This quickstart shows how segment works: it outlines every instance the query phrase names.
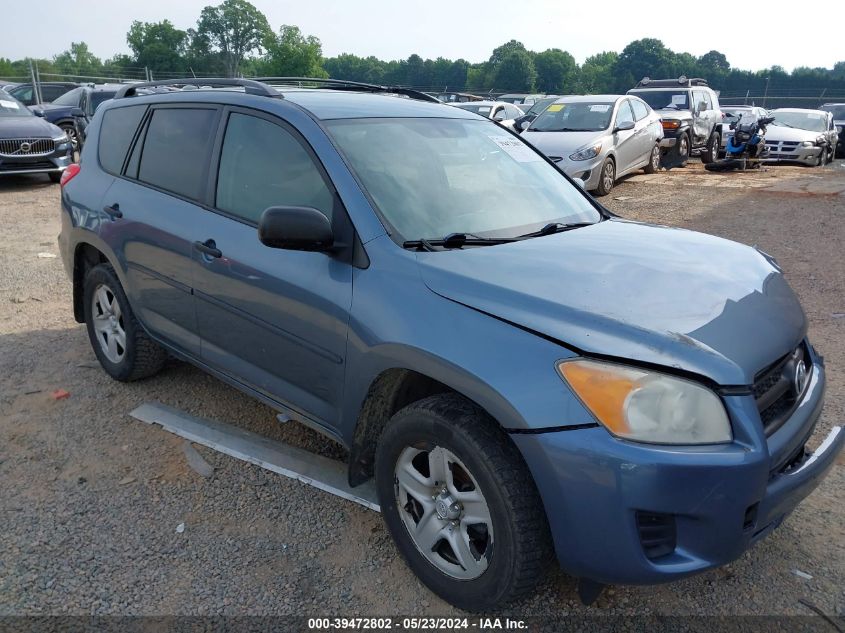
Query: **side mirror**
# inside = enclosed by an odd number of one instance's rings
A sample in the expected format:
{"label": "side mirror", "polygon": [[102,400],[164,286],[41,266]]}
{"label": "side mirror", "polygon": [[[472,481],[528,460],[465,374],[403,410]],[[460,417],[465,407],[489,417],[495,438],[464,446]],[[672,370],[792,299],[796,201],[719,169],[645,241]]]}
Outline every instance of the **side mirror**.
{"label": "side mirror", "polygon": [[43,109],[37,108],[32,108],[32,111],[34,115],[41,118],[45,117],[45,112]]}
{"label": "side mirror", "polygon": [[85,116],[84,112],[81,108],[77,107],[76,107],[71,110],[71,115],[74,117],[80,118]]}
{"label": "side mirror", "polygon": [[614,130],[614,132],[631,130],[635,128],[635,123],[632,121],[625,121],[618,123]]}
{"label": "side mirror", "polygon": [[523,131],[527,129],[528,129],[529,125],[530,127],[531,121],[526,119],[525,120],[519,121],[517,125],[518,129]]}
{"label": "side mirror", "polygon": [[334,245],[334,239],[329,219],[322,213],[316,209],[308,207],[278,206],[268,208],[263,212],[259,221],[258,230],[259,241],[269,247],[289,250],[312,251],[327,251]]}
{"label": "side mirror", "polygon": [[702,112],[708,110],[707,103],[703,101],[698,104],[697,112]]}

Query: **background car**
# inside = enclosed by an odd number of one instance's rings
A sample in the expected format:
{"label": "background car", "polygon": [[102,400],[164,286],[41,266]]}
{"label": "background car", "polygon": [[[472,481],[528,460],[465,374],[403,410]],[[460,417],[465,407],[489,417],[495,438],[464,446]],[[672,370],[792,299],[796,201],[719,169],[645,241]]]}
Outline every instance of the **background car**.
{"label": "background car", "polygon": [[527,110],[523,116],[514,120],[513,125],[514,129],[518,132],[522,131],[532,121],[550,105],[563,95],[548,95],[535,101],[533,105]]}
{"label": "background car", "polygon": [[583,182],[586,189],[600,195],[608,194],[619,177],[641,168],[651,174],[658,170],[660,162],[660,144],[663,134],[660,118],[644,101],[636,97],[622,95],[565,96],[547,107],[529,126],[523,133],[523,137],[545,154],[570,176]]}
{"label": "background car", "polygon": [[0,91],[0,176],[18,174],[46,173],[53,182],[59,182],[63,171],[72,161],[72,147],[66,134],[58,127],[36,116],[19,101],[6,93]]}
{"label": "background car", "polygon": [[[79,86],[79,83],[69,82],[40,82],[39,87],[41,94],[41,103],[51,102],[67,92]],[[26,106],[34,105],[39,102],[32,83],[22,83],[6,91]]]}
{"label": "background car", "polygon": [[769,160],[797,162],[813,166],[822,166],[834,158],[838,137],[832,114],[828,111],[792,108],[778,108],[770,111],[769,115],[776,118],[767,128],[766,143],[769,149]]}
{"label": "background car", "polygon": [[833,116],[835,128],[838,134],[838,141],[836,154],[840,156],[845,156],[845,103],[828,103],[823,105],[820,109],[831,113]]}
{"label": "background car", "polygon": [[506,120],[513,120],[523,115],[523,110],[513,104],[500,101],[476,101],[472,102],[452,104],[455,107],[470,111],[490,119],[502,122]]}
{"label": "background car", "polygon": [[676,79],[654,80],[644,77],[628,94],[640,97],[652,108],[660,113],[661,121],[664,131],[663,145],[665,166],[676,166],[683,167],[692,153],[699,153],[703,162],[708,163],[717,160],[721,143],[721,130],[722,116],[717,94],[708,85],[706,80],[698,78],[688,79],[685,75]]}
{"label": "background car", "polygon": [[76,151],[80,149],[84,139],[85,130],[97,107],[103,102],[114,97],[119,85],[113,85],[105,84],[93,87],[87,86],[79,86],[59,97],[51,103],[43,103],[30,107],[36,114],[57,125],[67,133]]}
{"label": "background car", "polygon": [[721,152],[724,153],[728,140],[733,134],[733,130],[730,129],[731,124],[738,122],[743,115],[751,115],[757,118],[762,118],[768,115],[768,110],[755,106],[722,106],[723,121],[721,125]]}

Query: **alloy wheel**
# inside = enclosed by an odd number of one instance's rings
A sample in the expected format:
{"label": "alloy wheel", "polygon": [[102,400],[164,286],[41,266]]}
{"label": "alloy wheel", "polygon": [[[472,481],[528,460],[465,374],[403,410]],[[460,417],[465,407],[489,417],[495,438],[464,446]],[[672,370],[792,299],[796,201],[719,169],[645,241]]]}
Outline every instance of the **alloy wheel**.
{"label": "alloy wheel", "polygon": [[655,146],[652,151],[651,158],[651,164],[653,171],[659,169],[660,163],[660,150],[658,146]]}
{"label": "alloy wheel", "polygon": [[407,447],[401,453],[396,463],[394,474],[394,484],[397,507],[403,522],[415,546],[429,562],[446,575],[461,580],[471,580],[479,577],[487,570],[493,549],[493,529],[490,509],[476,481],[464,463],[450,451],[439,445],[429,450]]}
{"label": "alloy wheel", "polygon": [[108,360],[116,364],[122,361],[126,352],[126,336],[123,317],[119,302],[113,291],[106,284],[99,284],[95,290],[92,297],[93,328],[102,351]]}
{"label": "alloy wheel", "polygon": [[615,177],[614,179],[615,173],[614,167],[612,162],[608,161],[604,167],[602,176],[603,180],[603,184],[605,191],[610,191],[614,185]]}

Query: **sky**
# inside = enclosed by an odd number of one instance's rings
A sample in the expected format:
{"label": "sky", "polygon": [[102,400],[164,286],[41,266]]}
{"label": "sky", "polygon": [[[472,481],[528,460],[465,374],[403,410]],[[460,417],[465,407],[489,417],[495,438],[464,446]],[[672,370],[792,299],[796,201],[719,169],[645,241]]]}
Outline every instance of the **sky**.
{"label": "sky", "polygon": [[[725,54],[733,67],[754,70],[779,65],[789,70],[797,66],[832,67],[835,62],[845,60],[845,49],[825,16],[842,16],[842,0],[813,0],[805,11],[792,2],[756,3],[702,0],[636,3],[619,0],[586,1],[558,0],[424,0],[252,0],[277,31],[281,24],[292,24],[321,40],[325,57],[345,52],[388,59],[406,58],[414,52],[425,58],[464,58],[473,63],[487,60],[493,48],[514,38],[524,43],[529,50],[541,51],[551,47],[568,50],[580,64],[589,55],[606,50],[620,51],[632,40],[648,37],[660,38],[670,49],[698,56],[715,48]],[[67,0],[0,0],[0,22],[5,26],[0,42],[0,57],[15,59],[27,57],[49,58],[67,49],[72,41],[86,41],[94,54],[104,59],[120,52],[129,53],[124,36],[133,20],[154,21],[168,19],[181,30],[194,26],[202,8],[220,0],[73,0],[69,12]],[[708,14],[701,8],[709,7],[709,25],[695,30],[692,16]]]}

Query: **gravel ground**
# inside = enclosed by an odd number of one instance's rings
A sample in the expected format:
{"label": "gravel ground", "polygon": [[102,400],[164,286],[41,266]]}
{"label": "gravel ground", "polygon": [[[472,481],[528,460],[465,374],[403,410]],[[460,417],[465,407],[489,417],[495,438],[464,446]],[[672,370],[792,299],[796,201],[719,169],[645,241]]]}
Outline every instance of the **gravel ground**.
{"label": "gravel ground", "polygon": [[[145,614],[447,615],[459,613],[425,590],[400,560],[377,513],[200,447],[199,452],[217,469],[212,478],[202,478],[187,465],[181,439],[131,419],[126,413],[145,401],[155,400],[201,415],[225,421],[332,456],[344,455],[337,446],[295,423],[278,425],[271,410],[188,365],[175,362],[156,378],[130,385],[113,382],[98,368],[83,327],[72,320],[69,286],[57,250],[59,188],[38,177],[0,180],[0,483],[0,614]],[[810,316],[812,341],[827,358],[829,387],[821,431],[845,419],[845,193],[845,166],[839,161],[822,170],[779,167],[755,175],[713,175],[692,164],[686,169],[628,178],[603,202],[624,217],[695,229],[758,245],[780,261]],[[606,615],[810,614],[802,599],[829,614],[845,615],[844,461],[841,457],[825,481],[774,534],[730,565],[669,586],[609,588],[596,604]],[[520,616],[588,613],[577,600],[574,580],[555,570],[532,597],[507,610]],[[57,401],[50,394],[60,388],[71,395]]]}

